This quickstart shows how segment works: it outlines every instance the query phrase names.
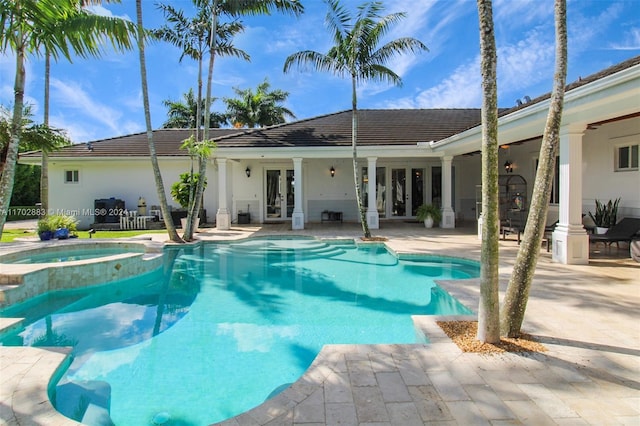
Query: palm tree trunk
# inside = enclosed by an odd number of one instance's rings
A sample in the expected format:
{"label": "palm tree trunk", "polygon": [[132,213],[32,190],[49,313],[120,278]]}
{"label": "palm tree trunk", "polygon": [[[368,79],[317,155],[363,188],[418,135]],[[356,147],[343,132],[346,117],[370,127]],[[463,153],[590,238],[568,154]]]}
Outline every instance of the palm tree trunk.
{"label": "palm tree trunk", "polygon": [[17,36],[18,44],[16,47],[16,73],[14,87],[14,107],[10,138],[7,148],[7,152],[5,162],[2,166],[2,175],[0,179],[0,238],[5,224],[12,195],[19,147],[24,98],[25,76],[25,45],[23,39],[23,35],[20,30]]}
{"label": "palm tree trunk", "polygon": [[483,93],[482,116],[482,210],[483,220],[482,229],[480,299],[478,313],[478,341],[490,343],[500,342],[499,320],[499,224],[498,201],[498,127],[496,53],[491,0],[477,0],[480,27],[481,66]]}
{"label": "palm tree trunk", "polygon": [[[371,235],[366,218],[366,212],[363,205],[361,191],[359,180],[357,150],[358,121],[356,80],[355,76],[352,76],[352,156],[354,180],[357,204],[363,231],[364,238],[370,238]],[[369,196],[375,196],[375,194],[369,194]]]}
{"label": "palm tree trunk", "polygon": [[[209,59],[207,81],[205,100],[205,112],[206,116],[202,139],[204,143],[208,143],[209,135],[208,117],[211,105],[212,80],[215,61],[216,38],[217,30],[217,20],[218,0],[214,0],[212,6],[212,20],[211,37],[209,43]],[[195,221],[201,208],[206,176],[208,157],[199,156],[199,179],[196,188],[196,197],[194,201],[192,209],[188,212],[188,218],[184,238],[188,240],[192,239]]]}
{"label": "palm tree trunk", "polygon": [[567,66],[566,0],[555,0],[556,47],[556,66],[554,76],[554,84],[545,128],[539,156],[539,162],[534,185],[530,210],[521,244],[516,259],[505,297],[501,320],[501,332],[510,337],[516,337],[520,334],[532,281],[540,251],[540,247],[544,231],[555,168],[555,161],[559,144],[559,133],[562,115]]}
{"label": "palm tree trunk", "polygon": [[142,7],[141,0],[136,0],[137,25],[138,25],[137,33],[142,87],[146,129],[149,151],[157,192],[164,221],[170,240],[174,242],[184,242],[178,235],[170,212],[168,206],[164,185],[157,157],[155,146],[153,139],[153,131],[151,122],[147,81],[146,66],[144,43],[144,32],[142,18]]}
{"label": "palm tree trunk", "polygon": [[[46,216],[48,209],[48,188],[48,152],[44,148],[41,153],[41,166],[40,189],[40,194],[41,212],[39,216]],[[45,76],[44,99],[44,114],[43,121],[45,126],[49,127],[50,96],[50,53],[47,49],[45,53]]]}

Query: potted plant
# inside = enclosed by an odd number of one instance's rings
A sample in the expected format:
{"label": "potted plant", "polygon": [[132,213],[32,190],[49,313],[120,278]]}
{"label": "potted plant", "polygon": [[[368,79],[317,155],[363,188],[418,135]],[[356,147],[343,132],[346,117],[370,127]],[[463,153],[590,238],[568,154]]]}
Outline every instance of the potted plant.
{"label": "potted plant", "polygon": [[41,241],[47,241],[52,239],[54,234],[55,228],[52,228],[52,224],[47,216],[37,221],[37,232]]}
{"label": "potted plant", "polygon": [[619,203],[621,198],[614,200],[609,200],[606,204],[596,199],[595,202],[596,205],[595,214],[591,212],[588,213],[595,225],[597,234],[602,234],[606,233],[609,227],[614,226],[617,222],[617,212]]}
{"label": "potted plant", "polygon": [[[195,197],[196,186],[200,177],[199,173],[186,172],[180,174],[180,179],[172,184],[171,191],[172,198],[186,211],[189,207],[189,203],[192,198]],[[185,227],[186,217],[181,219],[183,230]],[[199,222],[199,216],[196,220],[196,224],[195,228],[197,229]],[[204,187],[206,188],[207,183],[205,178]]]}
{"label": "potted plant", "polygon": [[417,220],[424,222],[426,228],[430,228],[433,227],[434,222],[436,223],[440,221],[442,216],[440,209],[436,206],[432,204],[424,204],[419,206],[417,210],[416,215]]}

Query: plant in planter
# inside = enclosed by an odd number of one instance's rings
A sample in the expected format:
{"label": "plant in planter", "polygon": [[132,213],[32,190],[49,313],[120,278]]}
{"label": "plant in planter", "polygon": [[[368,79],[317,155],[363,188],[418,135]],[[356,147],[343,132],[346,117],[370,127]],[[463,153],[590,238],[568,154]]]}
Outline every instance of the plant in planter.
{"label": "plant in planter", "polygon": [[596,199],[595,202],[596,205],[595,214],[591,212],[588,213],[590,217],[593,221],[596,227],[596,233],[605,233],[608,228],[615,225],[617,222],[617,212],[619,203],[621,198],[614,200],[609,200],[606,204]]}
{"label": "plant in planter", "polygon": [[38,234],[41,241],[47,241],[52,239],[54,234],[55,228],[52,228],[52,225],[48,217],[40,219],[37,223],[37,228],[36,230]]}
{"label": "plant in planter", "polygon": [[[187,210],[193,201],[197,185],[201,174],[192,172],[180,173],[180,179],[172,184],[171,189],[171,193],[172,197],[183,209]],[[206,188],[207,183],[205,177],[204,183],[203,183]],[[183,230],[185,227],[183,223]]]}
{"label": "plant in planter", "polygon": [[53,238],[64,239],[71,237],[77,237],[77,221],[74,216],[62,215],[49,215],[44,218],[39,220],[37,226],[37,231],[41,240],[49,240]]}
{"label": "plant in planter", "polygon": [[417,220],[424,222],[426,228],[430,228],[433,227],[433,224],[439,222],[442,217],[441,210],[436,206],[432,204],[424,204],[419,206],[417,210],[416,215]]}

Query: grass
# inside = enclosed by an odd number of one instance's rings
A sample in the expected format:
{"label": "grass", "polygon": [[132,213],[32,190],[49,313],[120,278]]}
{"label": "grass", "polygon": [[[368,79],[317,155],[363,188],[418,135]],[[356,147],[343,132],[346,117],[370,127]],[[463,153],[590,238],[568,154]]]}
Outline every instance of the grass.
{"label": "grass", "polygon": [[[166,230],[127,230],[123,231],[97,231],[91,237],[95,239],[101,238],[103,239],[116,238],[128,238],[144,234],[166,234]],[[12,242],[15,238],[22,237],[35,237],[36,233],[31,230],[25,229],[4,229],[2,235],[0,242],[4,243],[7,242]],[[88,239],[89,235],[88,231],[78,231],[77,233],[79,239]]]}

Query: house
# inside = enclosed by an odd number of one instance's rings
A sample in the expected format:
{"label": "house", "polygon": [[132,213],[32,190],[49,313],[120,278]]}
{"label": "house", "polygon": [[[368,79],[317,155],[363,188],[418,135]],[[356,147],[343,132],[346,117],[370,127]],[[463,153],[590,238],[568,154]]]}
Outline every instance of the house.
{"label": "house", "polygon": [[[329,218],[358,222],[351,143],[351,111],[345,111],[260,129],[211,129],[218,146],[209,164],[203,205],[219,229],[227,229],[240,218],[257,223],[290,221],[293,229],[303,229],[305,224]],[[478,186],[481,181],[481,129],[479,109],[418,109],[414,110],[359,110],[358,179],[367,211],[366,219],[371,229],[377,229],[382,221],[414,219],[417,207],[424,203],[437,203],[443,211],[442,227],[455,227],[457,221],[478,220]],[[640,142],[640,55],[567,85],[560,138],[560,152],[550,211],[559,221],[553,236],[553,259],[563,263],[588,263],[588,235],[582,223],[582,216],[593,209],[595,199],[606,200],[622,197],[618,216],[640,216],[640,172],[638,166],[638,146]],[[54,211],[74,212],[85,228],[98,219],[95,209],[97,200],[123,200],[125,209],[136,209],[141,196],[149,207],[158,204],[145,132],[70,146],[51,154],[49,160],[50,208]],[[536,163],[551,96],[547,94],[531,100],[527,98],[513,108],[500,111],[499,126],[500,162],[506,164],[503,181],[511,181],[508,176],[519,176],[519,193],[509,193],[511,186],[505,185],[505,203],[515,203],[526,211],[535,178]],[[190,170],[190,157],[178,147],[190,134],[189,130],[165,129],[153,132],[168,199],[170,187],[180,173]],[[25,153],[20,158],[21,163],[40,164],[39,153]],[[322,214],[329,211],[342,213],[332,217]]]}

